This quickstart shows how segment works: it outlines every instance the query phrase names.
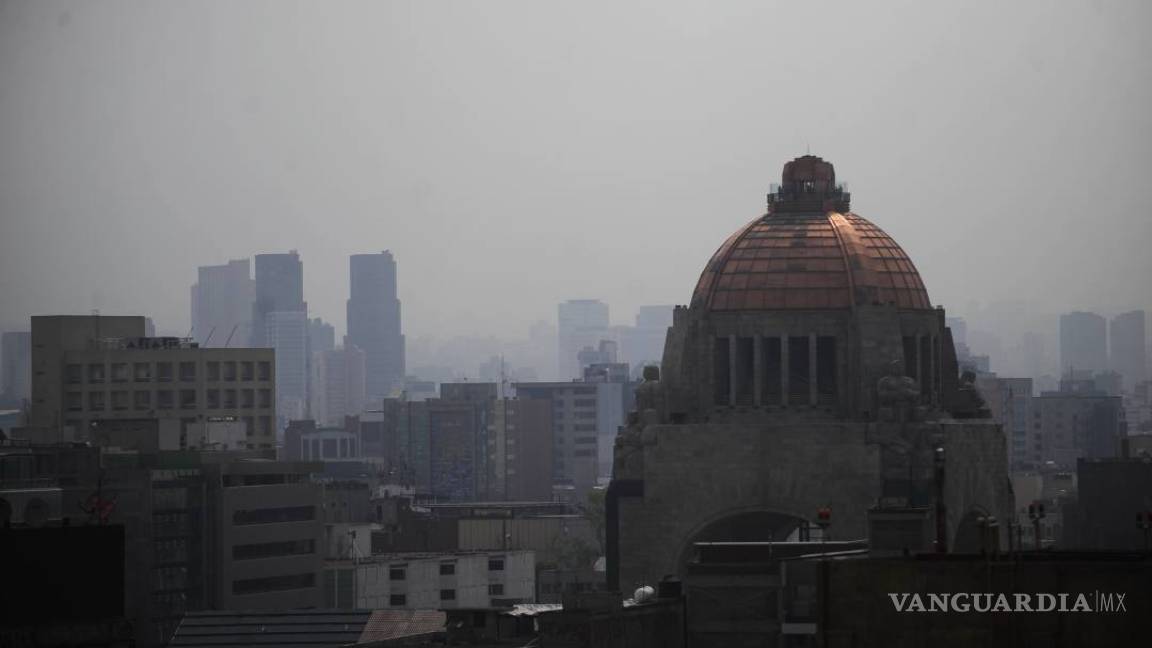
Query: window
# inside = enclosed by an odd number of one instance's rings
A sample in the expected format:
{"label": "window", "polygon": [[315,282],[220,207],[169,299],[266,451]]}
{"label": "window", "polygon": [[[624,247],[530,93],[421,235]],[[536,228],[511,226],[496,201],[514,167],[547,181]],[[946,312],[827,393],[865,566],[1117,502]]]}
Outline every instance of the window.
{"label": "window", "polygon": [[504,585],[500,583],[493,583],[488,585],[488,592],[490,596],[504,596]]}
{"label": "window", "polygon": [[596,399],[575,399],[572,404],[576,407],[588,407],[596,405]]}
{"label": "window", "polygon": [[236,381],[236,363],[233,361],[227,361],[223,363],[223,379],[226,381]]}
{"label": "window", "polygon": [[255,420],[254,417],[249,416],[242,418],[245,424],[246,432],[246,436],[250,437],[256,434]]}
{"label": "window", "polygon": [[455,562],[441,562],[439,565],[439,572],[441,576],[445,576],[454,575],[456,566]]}
{"label": "window", "polygon": [[129,381],[129,369],[127,363],[111,363],[111,382],[121,383]]}
{"label": "window", "polygon": [[65,368],[65,382],[68,384],[80,384],[82,381],[82,365],[78,364],[68,364]]}
{"label": "window", "polygon": [[596,419],[596,411],[578,411],[574,413],[573,417],[577,419]]}
{"label": "window", "polygon": [[402,581],[406,580],[406,573],[407,565],[393,565],[389,567],[389,581]]}
{"label": "window", "polygon": [[105,408],[105,396],[104,392],[98,391],[94,391],[88,393],[89,401],[88,409],[94,411],[103,411]]}
{"label": "window", "polygon": [[152,373],[151,364],[146,362],[137,362],[133,364],[133,376],[135,382],[148,382],[152,380]]}
{"label": "window", "polygon": [[260,361],[258,364],[258,380],[263,381],[271,380],[271,362],[267,361]]}
{"label": "window", "polygon": [[141,410],[151,409],[151,392],[146,390],[139,390],[134,392],[134,409]]}
{"label": "window", "polygon": [[238,510],[233,513],[233,524],[238,526],[260,524],[284,523],[304,521],[309,521],[315,519],[315,506],[298,506],[296,507],[285,507],[275,508]]}
{"label": "window", "polygon": [[196,366],[195,362],[179,362],[179,379],[183,382],[191,382],[196,380]]}
{"label": "window", "polygon": [[192,389],[184,389],[180,391],[180,407],[183,409],[193,409],[197,406],[196,390]]}
{"label": "window", "polygon": [[243,408],[250,409],[254,407],[255,400],[254,395],[254,390],[250,389],[243,389],[241,392],[241,407]]}
{"label": "window", "polygon": [[402,607],[406,606],[406,594],[391,594],[389,598],[389,607]]}
{"label": "window", "polygon": [[241,380],[246,381],[252,381],[254,378],[254,363],[251,361],[244,361],[240,363],[241,375]]}
{"label": "window", "polygon": [[456,593],[455,589],[440,589],[440,601],[455,601],[456,597]]}
{"label": "window", "polygon": [[574,424],[573,427],[573,432],[595,432],[596,428],[595,424]]}
{"label": "window", "polygon": [[576,437],[573,443],[580,444],[593,444],[597,442],[597,438],[594,436],[585,436],[581,437]]}
{"label": "window", "polygon": [[130,400],[128,391],[119,390],[111,392],[111,409],[120,411],[129,409]]}
{"label": "window", "polygon": [[157,408],[162,409],[172,409],[174,406],[174,396],[172,390],[158,390],[156,393]]}
{"label": "window", "polygon": [[253,594],[267,592],[309,588],[315,586],[315,572],[297,574],[265,577],[233,581],[232,588],[233,594],[238,595]]}
{"label": "window", "polygon": [[207,381],[220,381],[220,363],[217,361],[210,361],[206,363]]}
{"label": "window", "polygon": [[171,362],[156,362],[156,379],[161,382],[171,382],[173,379],[173,366]]}
{"label": "window", "polygon": [[270,389],[265,388],[259,390],[259,398],[258,403],[260,408],[272,408],[272,395]]}
{"label": "window", "polygon": [[810,403],[809,385],[811,381],[809,347],[809,337],[805,336],[788,337],[788,369],[789,391],[789,402],[795,404],[805,404]]}
{"label": "window", "polygon": [[88,364],[88,382],[97,384],[105,382],[105,368],[103,364]]}
{"label": "window", "polygon": [[311,539],[296,540],[237,545],[232,547],[232,560],[246,560],[285,556],[308,555],[315,553],[315,540]]}
{"label": "window", "polygon": [[761,359],[762,363],[762,404],[769,405],[779,405],[783,403],[782,390],[782,342],[780,337],[764,337],[762,341]]}
{"label": "window", "polygon": [[82,392],[67,392],[65,396],[65,406],[68,411],[79,411],[83,409],[82,396]]}
{"label": "window", "polygon": [[234,409],[237,405],[237,394],[235,389],[226,389],[224,392],[223,407],[226,409]]}
{"label": "window", "polygon": [[490,557],[488,561],[488,571],[503,571],[505,566],[505,560],[503,556],[498,557]]}
{"label": "window", "polygon": [[576,450],[573,454],[573,456],[578,457],[595,457],[597,453],[595,450],[589,449],[585,449],[583,450]]}
{"label": "window", "polygon": [[220,394],[218,389],[208,389],[206,392],[206,407],[209,409],[218,409],[220,406]]}
{"label": "window", "polygon": [[260,434],[263,436],[271,436],[273,431],[272,426],[272,417],[268,416],[261,416],[260,419]]}
{"label": "window", "polygon": [[729,405],[730,381],[730,357],[729,353],[730,341],[729,337],[715,337],[713,347],[713,388],[715,405]]}

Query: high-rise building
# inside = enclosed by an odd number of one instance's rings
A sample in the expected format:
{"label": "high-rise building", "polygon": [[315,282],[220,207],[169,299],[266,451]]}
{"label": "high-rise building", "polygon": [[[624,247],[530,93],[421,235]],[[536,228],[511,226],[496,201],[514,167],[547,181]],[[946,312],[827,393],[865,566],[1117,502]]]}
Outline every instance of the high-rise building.
{"label": "high-rise building", "polygon": [[333,350],[336,348],[335,339],[335,327],[331,324],[326,322],[320,317],[309,319],[308,326],[309,348],[312,354]]}
{"label": "high-rise building", "polygon": [[358,254],[350,256],[350,296],[347,302],[348,340],[366,353],[366,392],[369,400],[377,401],[389,396],[402,386],[405,374],[405,342],[401,326],[401,305],[397,295],[397,276],[396,263],[389,250],[376,254]]}
{"label": "high-rise building", "polygon": [[582,300],[569,300],[558,305],[558,370],[561,381],[580,377],[581,373],[577,355],[585,346],[596,347],[601,339],[609,338],[609,306],[597,300],[586,299]]}
{"label": "high-rise building", "polygon": [[1060,319],[1060,368],[1061,376],[1074,371],[1078,373],[1087,372],[1095,373],[1105,371],[1107,367],[1106,320],[1101,316],[1094,313],[1078,311],[1062,315]]}
{"label": "high-rise building", "polygon": [[252,328],[251,347],[268,347],[266,317],[273,312],[307,312],[307,307],[303,297],[303,265],[296,250],[288,253],[260,254],[255,256],[255,299],[252,306]]}
{"label": "high-rise building", "polygon": [[345,416],[357,416],[364,412],[365,404],[365,353],[356,346],[346,342],[343,347],[313,353],[312,360],[311,418],[322,426],[344,426]]}
{"label": "high-rise building", "polygon": [[1015,470],[1037,469],[1041,464],[1042,443],[1035,425],[1033,413],[1033,382],[1031,378],[1002,378],[992,374],[977,375],[976,385],[987,404],[993,419],[1002,425],[1008,445],[1008,454],[1009,466]]}
{"label": "high-rise building", "polygon": [[1118,456],[1121,440],[1126,434],[1127,427],[1121,398],[1109,395],[1098,388],[1094,380],[1064,379],[1058,391],[1043,392],[1034,399],[1033,448],[1039,452],[1041,462],[1050,462],[1064,469],[1074,469],[1079,458],[1098,459]]}
{"label": "high-rise building", "polygon": [[1110,368],[1121,375],[1123,391],[1129,392],[1138,384],[1147,379],[1147,358],[1145,314],[1143,310],[1137,310],[1118,315],[1111,320],[1109,345],[1110,355]]}
{"label": "high-rise building", "polygon": [[662,360],[663,351],[667,330],[672,324],[674,305],[649,305],[639,307],[635,320],[635,327],[622,327],[620,338],[620,361],[628,364],[634,368],[650,364],[659,365]]}
{"label": "high-rise building", "polygon": [[0,338],[0,392],[1,400],[17,403],[31,398],[31,332],[5,332]]}
{"label": "high-rise building", "polygon": [[191,288],[191,299],[192,337],[203,347],[243,347],[248,345],[252,336],[253,303],[255,292],[255,284],[251,276],[249,259],[230,260],[224,265],[202,266],[198,268],[198,280]]}
{"label": "high-rise building", "polygon": [[270,311],[262,317],[265,329],[262,346],[271,348],[275,351],[276,367],[276,409],[278,421],[277,429],[282,431],[288,420],[305,418],[307,414],[308,383],[309,373],[307,325],[307,315],[305,311]]}

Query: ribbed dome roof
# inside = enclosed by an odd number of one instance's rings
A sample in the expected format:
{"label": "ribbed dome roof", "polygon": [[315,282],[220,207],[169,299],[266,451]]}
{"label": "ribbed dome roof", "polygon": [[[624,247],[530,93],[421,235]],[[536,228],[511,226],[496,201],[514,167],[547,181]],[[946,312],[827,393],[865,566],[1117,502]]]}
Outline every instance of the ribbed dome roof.
{"label": "ribbed dome roof", "polygon": [[914,265],[899,245],[880,228],[856,214],[830,211],[823,214],[770,213],[753,221],[733,234],[715,253],[702,274],[694,291],[692,306],[717,311],[737,311],[791,309],[848,309],[858,305],[889,304],[908,309],[931,309],[931,303],[923,283]]}

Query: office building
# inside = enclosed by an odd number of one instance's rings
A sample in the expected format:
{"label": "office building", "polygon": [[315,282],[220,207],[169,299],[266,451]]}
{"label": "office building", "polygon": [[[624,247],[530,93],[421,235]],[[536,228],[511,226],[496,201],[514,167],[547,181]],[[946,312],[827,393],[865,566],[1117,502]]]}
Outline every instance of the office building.
{"label": "office building", "polygon": [[1122,438],[1128,433],[1121,398],[1109,395],[1098,388],[1093,380],[1064,379],[1058,391],[1045,391],[1034,399],[1030,451],[1034,455],[1038,452],[1042,463],[1052,462],[1057,469],[1074,470],[1078,459],[1101,459],[1119,456]]}
{"label": "office building", "polygon": [[277,429],[282,430],[287,421],[307,417],[309,366],[308,357],[307,314],[303,311],[272,311],[264,315],[263,319],[265,327],[264,344],[274,350],[276,369],[276,411],[278,422]]}
{"label": "office building", "polygon": [[31,332],[4,332],[0,338],[0,401],[19,407],[22,402],[31,398]]}
{"label": "office building", "polygon": [[1129,393],[1140,383],[1148,378],[1145,312],[1140,309],[1118,315],[1111,320],[1109,345],[1110,361],[1110,369],[1121,375],[1123,392]]}
{"label": "office building", "polygon": [[192,338],[202,347],[247,347],[252,337],[253,304],[255,296],[255,283],[251,276],[250,260],[245,259],[231,261],[222,265],[202,266],[198,268],[198,281],[191,288]]}
{"label": "office building", "polygon": [[390,396],[402,387],[405,375],[405,342],[401,326],[401,305],[397,295],[397,274],[396,263],[391,253],[386,251],[377,254],[358,254],[350,256],[350,296],[347,302],[348,340],[366,353],[366,393],[370,400],[377,401]]}
{"label": "office building", "polygon": [[1074,372],[1104,372],[1107,368],[1106,320],[1102,317],[1094,313],[1078,311],[1062,315],[1059,321],[1060,353],[1060,371],[1062,376]]}
{"label": "office building", "polygon": [[345,346],[312,354],[311,410],[309,415],[320,424],[328,426],[343,426],[346,416],[357,416],[365,411],[366,355],[362,350],[346,341]]}
{"label": "office building", "polygon": [[229,419],[243,423],[249,449],[274,448],[275,364],[272,350],[244,348],[203,348],[184,338],[144,338],[144,317],[36,316],[32,318],[34,380],[32,406],[29,425],[37,439],[48,441],[87,440],[96,422],[157,419],[161,425],[176,424],[181,438],[187,439],[190,426],[213,420]]}
{"label": "office building", "polygon": [[570,300],[558,305],[558,363],[559,379],[564,380],[579,378],[581,371],[576,355],[586,346],[596,348],[601,339],[610,339],[609,326],[609,307],[598,300],[586,300]]}
{"label": "office building", "polygon": [[268,347],[268,324],[265,320],[271,312],[306,312],[307,308],[303,295],[303,265],[296,250],[288,253],[260,254],[255,256],[255,299],[252,306],[252,337],[250,347]]}

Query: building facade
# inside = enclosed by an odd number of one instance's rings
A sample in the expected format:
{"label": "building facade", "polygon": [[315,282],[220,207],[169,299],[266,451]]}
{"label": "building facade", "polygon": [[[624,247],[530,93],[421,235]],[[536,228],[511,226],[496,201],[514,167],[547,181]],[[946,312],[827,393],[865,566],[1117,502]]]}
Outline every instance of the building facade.
{"label": "building facade", "polygon": [[580,299],[582,300],[569,300],[558,305],[558,368],[560,380],[566,380],[580,377],[580,368],[576,355],[586,346],[597,347],[601,339],[610,339],[609,324],[609,309],[607,305],[598,300]]}
{"label": "building facade", "polygon": [[15,405],[31,399],[31,332],[4,332],[0,338],[0,395],[3,400]]}
{"label": "building facade", "polygon": [[366,354],[356,346],[346,343],[342,348],[312,353],[312,384],[310,398],[310,416],[322,425],[335,426],[343,425],[346,416],[357,416],[364,412],[366,404]]}
{"label": "building facade", "polygon": [[[529,551],[483,552],[460,552],[445,553],[416,553],[374,556],[362,561],[330,561],[326,567],[330,588],[325,602],[327,607],[369,609],[425,609],[485,608],[532,602],[535,596],[535,554]],[[341,591],[352,595],[339,596]]]}
{"label": "building facade", "polygon": [[247,347],[252,336],[253,303],[255,298],[255,284],[251,276],[251,268],[249,259],[233,260],[221,265],[198,267],[198,281],[191,288],[192,337],[203,347]]}
{"label": "building facade", "polygon": [[401,326],[401,304],[397,294],[397,272],[396,263],[391,253],[386,251],[377,254],[359,254],[350,256],[350,296],[347,303],[348,340],[366,353],[366,392],[370,400],[377,401],[390,396],[402,386],[405,375],[405,342]]}
{"label": "building facade", "polygon": [[1011,519],[1013,508],[1003,429],[991,419],[969,376],[960,376],[943,308],[934,307],[909,256],[882,229],[848,210],[850,197],[838,183],[831,163],[805,155],[785,164],[781,183],[770,191],[766,211],[725,240],[703,270],[688,307],[677,306],[659,372],[649,371],[636,393],[637,412],[615,442],[613,478],[606,495],[608,588],[626,591],[673,573],[683,575],[697,541],[765,541],[803,537],[823,508],[832,511],[828,534],[837,539],[867,539],[871,517],[908,518],[921,531],[902,537],[907,551],[979,550],[979,519]]}
{"label": "building facade", "polygon": [[202,348],[186,339],[143,337],[143,317],[59,316],[37,317],[32,318],[36,373],[30,427],[42,430],[44,440],[86,440],[95,422],[146,419],[178,422],[181,438],[187,438],[188,426],[225,418],[244,423],[249,449],[271,449],[275,443],[275,360],[271,350],[244,348]]}
{"label": "building facade", "polygon": [[1082,373],[1095,373],[1105,371],[1108,367],[1106,319],[1095,313],[1077,311],[1061,315],[1059,322],[1060,352],[1060,372],[1062,376],[1073,372]]}
{"label": "building facade", "polygon": [[1147,379],[1148,375],[1145,313],[1141,309],[1117,315],[1110,321],[1110,338],[1109,343],[1110,369],[1121,375],[1123,392],[1129,393],[1138,385]]}

